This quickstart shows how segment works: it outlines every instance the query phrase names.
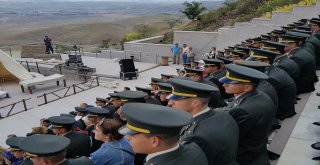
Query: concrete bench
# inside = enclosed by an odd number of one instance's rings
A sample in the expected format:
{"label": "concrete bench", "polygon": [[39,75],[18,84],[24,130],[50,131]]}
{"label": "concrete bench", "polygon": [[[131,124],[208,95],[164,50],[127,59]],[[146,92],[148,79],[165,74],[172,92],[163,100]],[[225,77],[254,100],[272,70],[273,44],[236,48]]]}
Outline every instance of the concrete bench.
{"label": "concrete bench", "polygon": [[0,91],[0,98],[4,96],[7,98],[9,98],[9,95],[7,91]]}
{"label": "concrete bench", "polygon": [[35,85],[40,85],[50,83],[56,81],[56,82],[59,87],[59,81],[63,81],[64,85],[64,87],[66,87],[66,83],[65,76],[60,74],[53,74],[53,75],[42,77],[37,77],[33,79],[25,80],[19,82],[20,85],[23,93],[24,92],[26,91],[23,89],[28,89],[30,93],[31,95],[32,93],[32,87],[37,86]]}

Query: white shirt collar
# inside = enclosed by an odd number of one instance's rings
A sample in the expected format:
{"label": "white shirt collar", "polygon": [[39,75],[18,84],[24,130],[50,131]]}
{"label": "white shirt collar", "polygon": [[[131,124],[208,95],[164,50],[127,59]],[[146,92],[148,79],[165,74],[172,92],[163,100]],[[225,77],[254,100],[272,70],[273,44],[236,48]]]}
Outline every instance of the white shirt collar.
{"label": "white shirt collar", "polygon": [[193,119],[194,118],[209,111],[210,109],[208,106],[207,108],[193,115]]}
{"label": "white shirt collar", "polygon": [[160,155],[170,152],[175,151],[177,148],[178,150],[179,145],[178,143],[175,147],[165,150],[150,154],[147,155],[146,160],[147,161],[148,161],[152,158],[157,156]]}

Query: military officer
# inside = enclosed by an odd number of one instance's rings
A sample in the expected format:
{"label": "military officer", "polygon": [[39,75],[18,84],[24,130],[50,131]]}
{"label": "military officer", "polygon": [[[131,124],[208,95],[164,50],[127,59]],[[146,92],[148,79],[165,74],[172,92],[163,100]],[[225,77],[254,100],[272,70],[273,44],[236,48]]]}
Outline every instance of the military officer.
{"label": "military officer", "polygon": [[171,77],[170,75],[166,74],[161,74],[161,80],[164,82],[168,82]]}
{"label": "military officer", "polygon": [[70,143],[70,140],[67,138],[62,136],[48,135],[34,135],[32,136],[27,137],[19,143],[19,148],[20,148],[25,151],[28,156],[30,156],[31,159],[34,165],[52,164],[73,165],[93,165],[92,161],[86,157],[82,157],[70,160],[66,159],[65,160],[66,150]]}
{"label": "military officer", "polygon": [[205,64],[204,66],[205,68],[205,72],[206,72],[208,76],[205,78],[208,80],[216,84],[216,85],[219,89],[222,99],[228,99],[232,96],[227,94],[226,94],[222,83],[218,80],[226,75],[223,69],[221,69],[221,64],[222,66],[223,61],[214,59],[205,59],[203,60]]}
{"label": "military officer", "polygon": [[296,90],[297,88],[295,83],[293,79],[284,71],[283,70],[272,65],[274,58],[279,54],[275,52],[267,50],[259,49],[252,49],[252,53],[251,57],[255,57],[256,61],[261,61],[271,65],[272,66],[266,67],[265,72],[269,77],[268,82],[274,87],[277,92],[278,98],[278,107],[276,113],[276,118],[282,120],[286,118],[291,117],[296,114],[294,105],[296,102]]}
{"label": "military officer", "polygon": [[319,67],[320,65],[320,41],[316,36],[308,34],[303,31],[299,31],[297,32],[289,32],[285,34],[288,35],[298,37],[300,37],[302,41],[301,42],[301,48],[307,51],[314,56],[314,58],[316,62],[316,66]]}
{"label": "military officer", "polygon": [[166,105],[168,103],[166,102],[161,102],[160,99],[160,95],[158,93],[158,87],[157,83],[159,83],[163,82],[163,80],[158,78],[152,77],[151,79],[151,83],[148,85],[151,85],[152,91],[154,95],[154,99],[155,98],[160,101],[162,105]]}
{"label": "military officer", "polygon": [[193,61],[192,66],[192,68],[199,69],[200,69],[200,62],[198,61]]}
{"label": "military officer", "polygon": [[238,142],[238,136],[239,134],[237,125],[233,118],[226,112],[222,111],[216,111],[208,107],[209,99],[212,92],[218,92],[218,88],[205,84],[197,82],[180,79],[172,79],[170,81],[173,87],[172,94],[168,97],[170,105],[175,108],[183,110],[189,113],[193,116],[193,122],[182,129],[181,138],[182,143],[195,142],[202,148],[208,160],[208,164],[225,165],[237,164],[236,157]]}
{"label": "military officer", "polygon": [[120,98],[117,93],[108,93],[108,94],[110,97],[111,98],[110,101],[114,107],[115,107],[116,111],[121,107],[122,103]]}
{"label": "military officer", "polygon": [[[272,99],[276,109],[278,106],[278,97],[277,92],[273,86],[266,80],[261,80],[258,86],[257,85],[257,90],[259,90],[263,92],[269,96]],[[271,65],[263,62],[258,61],[254,61],[238,60],[237,60],[233,62],[237,65],[248,67],[259,71],[263,73],[264,73],[266,68],[270,66]]]}
{"label": "military officer", "polygon": [[87,115],[87,111],[86,108],[76,107],[75,108],[75,112],[77,116],[74,118],[78,118],[78,119],[73,125],[74,130],[80,131],[81,130],[85,130],[86,126],[83,120],[83,118]]}
{"label": "military officer", "polygon": [[161,103],[157,98],[156,100],[153,96],[152,90],[153,89],[149,88],[138,87],[137,86],[135,87],[137,91],[141,91],[147,93],[147,95],[145,97],[146,103],[153,104],[161,105]]}
{"label": "military officer", "polygon": [[[14,165],[19,164],[17,165],[24,164],[25,164],[24,151],[19,148],[19,143],[24,139],[26,138],[24,137],[11,137],[7,139],[6,142],[7,145],[10,146],[10,150],[5,152],[11,152],[13,155],[15,159],[15,162],[10,162]],[[4,155],[4,153],[1,154]]]}
{"label": "military officer", "polygon": [[229,59],[233,61],[236,60],[241,60],[245,55],[246,57],[246,54],[242,52],[238,51],[232,51],[230,54]]}
{"label": "military officer", "polygon": [[267,152],[267,142],[268,136],[273,120],[275,113],[275,108],[272,100],[263,92],[256,90],[260,80],[264,80],[269,79],[267,75],[256,70],[246,67],[233,64],[230,64],[226,66],[227,68],[227,75],[219,80],[224,83],[225,89],[227,93],[234,94],[235,99],[228,105],[230,109],[229,114],[235,119],[238,124],[239,130],[239,141],[237,159],[240,165],[270,165]]}
{"label": "military officer", "polygon": [[75,119],[69,117],[59,116],[53,116],[47,119],[50,121],[53,132],[57,135],[66,137],[70,139],[70,143],[67,148],[66,158],[75,158],[81,156],[89,156],[90,152],[91,142],[89,136],[81,132],[77,132],[72,130],[72,125],[76,122]]}
{"label": "military officer", "polygon": [[112,116],[112,114],[116,111],[114,106],[113,106],[106,104],[108,101],[107,99],[98,97],[96,98],[96,102],[95,102],[98,108],[104,108],[109,110],[110,112],[110,116]]}
{"label": "military officer", "polygon": [[312,35],[318,37],[316,38],[320,39],[320,20],[318,19],[314,19],[314,18],[310,20],[309,19],[309,23],[311,27]]}
{"label": "military officer", "polygon": [[273,62],[273,65],[286,71],[295,82],[296,85],[300,75],[300,69],[296,62],[295,62],[286,55],[284,55],[284,52],[285,44],[284,44],[277,42],[267,41],[263,41],[264,46],[263,47],[264,49],[268,49],[275,52],[279,52],[280,54],[276,56]]}
{"label": "military officer", "polygon": [[143,153],[147,154],[145,165],[161,164],[162,165],[178,165],[176,164],[193,165],[198,164],[207,165],[207,159],[199,146],[193,143],[182,145],[179,144],[179,134],[182,127],[188,124],[192,121],[192,116],[186,112],[173,108],[164,106],[138,103],[129,103],[123,106],[123,111],[126,115],[128,119],[127,125],[119,129],[120,133],[128,136],[133,150],[137,153]]}
{"label": "military officer", "polygon": [[166,98],[172,93],[172,85],[169,83],[158,83],[159,87],[159,92],[161,101],[165,101],[167,102],[170,101]]}
{"label": "military officer", "polygon": [[297,87],[297,94],[310,92],[315,90],[314,85],[315,78],[316,74],[316,64],[313,55],[312,55],[305,50],[301,48],[299,48],[299,43],[304,39],[300,37],[291,36],[287,35],[283,35],[279,38],[279,42],[285,43],[286,44],[285,49],[285,55],[286,55],[295,62],[296,62],[300,69],[300,76],[298,80],[296,85]]}
{"label": "military officer", "polygon": [[[204,79],[203,75],[203,71],[198,69],[185,68],[186,72],[185,77],[187,77],[194,81],[205,84],[210,85],[219,89],[217,85],[214,83],[206,79]],[[220,91],[218,92],[212,92],[212,96],[210,98],[209,107],[211,107],[215,108],[224,106],[224,101],[221,96]]]}

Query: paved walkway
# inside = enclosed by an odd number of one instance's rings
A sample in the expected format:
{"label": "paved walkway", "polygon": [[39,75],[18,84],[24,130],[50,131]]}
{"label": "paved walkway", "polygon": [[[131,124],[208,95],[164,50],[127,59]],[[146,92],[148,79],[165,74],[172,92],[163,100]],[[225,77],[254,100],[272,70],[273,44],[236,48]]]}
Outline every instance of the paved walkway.
{"label": "paved walkway", "polygon": [[[0,146],[5,146],[5,140],[7,135],[13,133],[22,136],[31,131],[31,128],[39,125],[39,120],[44,117],[49,117],[53,115],[58,115],[61,113],[67,113],[82,102],[85,102],[89,104],[94,104],[95,97],[106,97],[108,93],[111,93],[116,90],[119,91],[123,89],[123,87],[127,86],[133,89],[136,86],[147,87],[151,77],[160,77],[160,73],[172,74],[176,74],[176,69],[182,66],[172,65],[169,66],[160,66],[153,69],[142,72],[136,80],[123,81],[119,79],[111,80],[115,83],[119,83],[119,86],[115,88],[108,88],[101,86],[92,89],[49,104],[34,108],[34,109],[0,120],[0,128],[1,132],[0,137]],[[304,108],[286,145],[280,158],[277,162],[273,162],[272,164],[285,165],[320,165],[319,161],[314,161],[310,159],[315,156],[320,156],[320,151],[314,150],[309,146],[315,142],[320,141],[320,127],[313,125],[312,122],[316,121],[320,121],[320,110],[316,108],[320,103],[320,97],[316,96],[315,92],[320,92],[320,83],[318,82],[316,86],[316,91],[310,94],[310,96],[306,103]],[[99,74],[115,74],[119,73],[119,66],[117,62],[107,59],[101,59],[90,57],[84,57],[85,64],[89,66],[96,67]],[[155,64],[139,63],[135,63],[136,67],[142,70],[155,66]],[[35,94],[31,95],[33,97],[47,91],[53,90],[52,86],[43,90],[40,88],[35,90]],[[19,87],[14,97],[21,95]],[[2,105],[5,99],[1,99],[0,104]],[[28,94],[23,94],[23,97],[28,97]]]}
{"label": "paved walkway", "polygon": [[[316,156],[320,156],[320,151],[312,149],[310,145],[316,142],[320,142],[320,127],[311,124],[316,121],[320,121],[320,109],[318,109],[318,105],[320,105],[320,97],[315,94],[320,91],[320,81],[316,85],[316,91],[312,92],[305,106],[303,111],[300,116],[292,133],[283,151],[279,160],[278,161],[278,165],[319,165],[320,163],[319,161],[310,160]],[[317,74],[320,75],[320,71],[317,71]]]}
{"label": "paved walkway", "polygon": [[[10,99],[0,99],[0,106],[6,105],[18,98],[33,97],[33,103],[35,104],[34,109],[14,115],[10,117],[0,120],[0,128],[1,132],[0,137],[0,146],[5,146],[6,135],[15,133],[19,136],[24,136],[31,131],[31,128],[39,125],[39,120],[44,117],[48,117],[62,113],[67,113],[74,110],[74,107],[79,105],[81,102],[85,102],[89,104],[94,104],[95,100],[95,97],[106,97],[108,93],[111,93],[116,90],[120,91],[126,86],[134,89],[135,86],[147,87],[152,77],[160,77],[161,73],[171,74],[175,74],[177,65],[173,65],[169,66],[160,66],[150,70],[140,73],[138,79],[134,80],[125,81],[118,79],[112,80],[112,83],[119,83],[119,86],[115,88],[108,88],[101,86],[97,87],[57,101],[39,107],[35,106],[40,102],[36,97],[44,92],[48,92],[57,89],[55,84],[47,86],[49,87],[42,86],[35,90],[34,89],[34,94],[31,95],[26,93],[21,95],[20,87],[16,83],[17,87],[12,83],[6,84],[2,84],[5,89],[11,89],[13,92]],[[108,59],[101,59],[90,57],[84,57],[84,61],[86,65],[90,66],[91,65],[97,67],[97,73],[106,74],[110,75],[111,73],[114,74],[119,73],[120,69],[118,63]],[[144,70],[155,66],[155,64],[135,62],[136,67],[140,70]],[[97,65],[93,65],[94,62]]]}

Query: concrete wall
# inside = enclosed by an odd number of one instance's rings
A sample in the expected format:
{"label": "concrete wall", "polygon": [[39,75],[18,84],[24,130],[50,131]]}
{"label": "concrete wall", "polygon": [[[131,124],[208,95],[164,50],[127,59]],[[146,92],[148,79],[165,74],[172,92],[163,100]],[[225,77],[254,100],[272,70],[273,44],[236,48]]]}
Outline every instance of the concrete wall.
{"label": "concrete wall", "polygon": [[216,47],[217,45],[218,32],[209,32],[189,31],[175,31],[174,34],[174,43],[179,43],[180,46],[185,43],[186,44],[190,47],[192,47],[196,55],[195,59],[202,59],[204,54],[210,51],[212,47]]}
{"label": "concrete wall", "polygon": [[157,59],[162,57],[160,56],[167,56],[172,57],[171,49],[172,45],[166,44],[158,44],[140,43],[124,43],[124,49],[130,57],[131,56],[135,56],[135,58],[140,59],[144,62],[150,62],[154,63],[159,60]]}

